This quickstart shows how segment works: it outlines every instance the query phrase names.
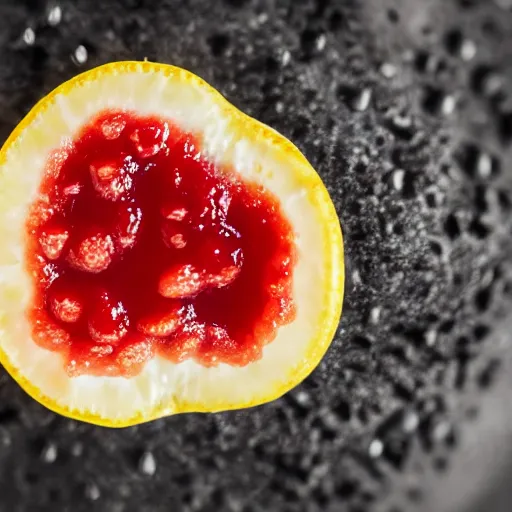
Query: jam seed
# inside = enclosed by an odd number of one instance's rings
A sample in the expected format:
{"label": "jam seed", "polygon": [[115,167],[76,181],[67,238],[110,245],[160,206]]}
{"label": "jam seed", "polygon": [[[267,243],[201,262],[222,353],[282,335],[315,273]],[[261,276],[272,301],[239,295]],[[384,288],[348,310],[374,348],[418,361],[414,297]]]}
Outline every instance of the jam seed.
{"label": "jam seed", "polygon": [[168,220],[172,220],[182,222],[188,214],[187,208],[178,208],[163,206],[161,209],[161,213],[164,218]]}
{"label": "jam seed", "polygon": [[70,341],[70,334],[63,329],[57,326],[48,316],[46,312],[40,311],[34,315],[35,322],[33,323],[32,335],[37,344],[42,347],[52,350],[63,345],[67,345]]}
{"label": "jam seed", "polygon": [[208,274],[206,277],[206,281],[210,286],[220,288],[228,285],[232,283],[236,278],[240,272],[240,268],[235,265],[223,268],[219,273],[213,274]]}
{"label": "jam seed", "polygon": [[181,298],[193,296],[199,293],[202,289],[206,287],[207,283],[204,278],[204,272],[199,272],[192,264],[186,264],[173,267],[164,272],[160,278],[158,288],[159,293],[164,297],[169,298]]}
{"label": "jam seed", "polygon": [[168,221],[163,224],[161,229],[162,237],[164,243],[168,248],[173,249],[180,249],[184,248],[187,244],[185,237],[182,232],[182,226],[178,223],[174,221]]}
{"label": "jam seed", "polygon": [[116,357],[116,364],[123,369],[123,376],[127,377],[138,374],[146,362],[153,357],[153,340],[144,338],[138,339],[138,337],[134,336],[134,340],[124,345],[122,349],[118,353]]}
{"label": "jam seed", "polygon": [[57,291],[56,293],[51,293],[50,303],[51,309],[55,317],[59,320],[66,323],[76,323],[81,317],[83,310],[83,304],[79,299],[71,294],[67,295],[61,291]]}
{"label": "jam seed", "polygon": [[141,318],[137,324],[137,329],[142,333],[150,336],[163,337],[169,336],[171,334],[177,329],[181,322],[180,312],[182,305],[177,303],[168,310],[169,311],[150,314]]}
{"label": "jam seed", "polygon": [[164,340],[157,346],[158,352],[166,358],[175,363],[178,363],[194,356],[197,352],[201,344],[205,340],[206,334],[204,325],[196,322],[191,322],[170,341]]}
{"label": "jam seed", "polygon": [[112,256],[114,253],[114,246],[112,238],[110,235],[99,232],[97,234],[84,238],[71,249],[68,255],[68,261],[74,267],[79,270],[94,273],[98,273],[103,271],[108,268],[112,260]]}
{"label": "jam seed", "polygon": [[120,116],[116,116],[106,120],[101,123],[101,130],[104,137],[108,140],[113,140],[119,138],[122,132],[126,126],[126,121]]}
{"label": "jam seed", "polygon": [[120,158],[113,161],[92,163],[89,167],[90,173],[94,188],[101,198],[111,201],[116,201],[122,198],[133,187],[133,179],[132,175],[136,172],[138,168],[134,162],[128,157],[121,156]]}
{"label": "jam seed", "polygon": [[55,225],[44,228],[42,231],[39,238],[39,243],[44,254],[49,260],[56,260],[62,255],[65,245],[69,238],[69,232],[67,228],[61,225]]}

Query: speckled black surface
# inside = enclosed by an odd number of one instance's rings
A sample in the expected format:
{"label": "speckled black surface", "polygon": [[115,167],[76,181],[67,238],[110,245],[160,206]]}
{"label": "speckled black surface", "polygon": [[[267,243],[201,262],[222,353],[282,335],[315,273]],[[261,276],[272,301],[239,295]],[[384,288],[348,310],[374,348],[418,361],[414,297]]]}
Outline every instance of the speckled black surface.
{"label": "speckled black surface", "polygon": [[512,418],[509,395],[512,384],[511,307],[512,289],[512,0],[345,0],[287,1],[225,0],[165,1],[149,0],[50,2],[31,0],[0,1],[0,136],[3,140],[35,101],[60,83],[80,71],[111,60],[146,58],[181,65],[204,77],[241,108],[292,138],[319,170],[335,201],[346,234],[347,300],[338,335],[322,364],[300,387],[274,403],[251,410],[213,415],[187,415],[118,431],[99,428],[60,418],[28,398],[2,370],[0,374],[0,511],[152,511],[312,511],[508,511],[512,449]]}

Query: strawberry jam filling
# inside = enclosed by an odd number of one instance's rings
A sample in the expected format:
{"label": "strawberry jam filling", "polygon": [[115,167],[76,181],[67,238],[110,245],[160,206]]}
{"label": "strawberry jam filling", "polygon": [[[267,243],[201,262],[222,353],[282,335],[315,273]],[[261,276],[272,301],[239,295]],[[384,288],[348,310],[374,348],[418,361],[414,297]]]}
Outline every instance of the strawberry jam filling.
{"label": "strawberry jam filling", "polygon": [[82,129],[77,138],[58,149],[48,159],[37,199],[31,206],[27,224],[28,237],[27,258],[35,291],[30,313],[33,339],[39,346],[62,353],[69,375],[134,376],[155,354],[176,363],[189,359],[207,367],[223,363],[240,367],[261,358],[263,346],[275,338],[278,327],[293,321],[295,310],[292,295],[292,275],[295,262],[294,234],[275,197],[264,189],[212,164],[205,158],[193,134],[185,133],[167,120],[118,111],[102,112]]}

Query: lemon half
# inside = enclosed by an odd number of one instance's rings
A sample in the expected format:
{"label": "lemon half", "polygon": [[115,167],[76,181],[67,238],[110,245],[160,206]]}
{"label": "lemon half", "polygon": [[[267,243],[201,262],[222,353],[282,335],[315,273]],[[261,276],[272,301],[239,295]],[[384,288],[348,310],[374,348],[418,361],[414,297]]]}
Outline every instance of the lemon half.
{"label": "lemon half", "polygon": [[[28,394],[53,411],[83,421],[111,427],[127,426],[178,413],[191,412],[210,412],[250,407],[276,399],[303,380],[318,364],[332,341],[341,313],[344,284],[343,242],[339,220],[329,195],[319,176],[297,148],[277,132],[242,113],[205,82],[188,71],[168,65],[145,62],[118,62],[105,65],[82,74],[57,88],[37,104],[11,134],[0,154],[0,362]],[[33,299],[33,282],[25,262],[26,234],[25,225],[30,205],[37,199],[45,164],[51,152],[72,141],[85,123],[105,109],[129,110],[141,115],[156,115],[170,119],[183,130],[197,135],[203,154],[214,164],[231,170],[245,180],[262,186],[279,199],[282,210],[296,234],[297,261],[293,276],[293,297],[296,308],[295,320],[279,328],[276,338],[264,348],[262,358],[241,367],[222,364],[209,368],[189,359],[178,363],[156,356],[147,363],[139,374],[131,378],[84,375],[72,378],[64,369],[60,355],[37,345],[32,338],[27,312]]]}

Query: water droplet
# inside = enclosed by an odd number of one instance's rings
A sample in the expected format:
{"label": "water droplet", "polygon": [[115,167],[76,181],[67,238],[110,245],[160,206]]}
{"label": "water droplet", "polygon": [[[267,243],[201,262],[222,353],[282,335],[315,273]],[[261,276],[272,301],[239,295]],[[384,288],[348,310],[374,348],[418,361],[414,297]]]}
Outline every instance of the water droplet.
{"label": "water droplet", "polygon": [[364,88],[351,99],[350,104],[353,110],[361,112],[365,111],[369,107],[372,95],[372,91],[368,88]]}
{"label": "water droplet", "polygon": [[74,443],[71,449],[71,452],[73,456],[78,457],[82,455],[83,451],[83,444],[79,442],[75,442],[77,443]]}
{"label": "water droplet", "polygon": [[290,62],[291,58],[291,53],[287,50],[285,50],[282,54],[281,59],[282,65],[285,66]]}
{"label": "water droplet", "polygon": [[477,50],[475,43],[472,41],[467,39],[463,41],[461,46],[460,51],[461,56],[464,61],[469,61],[473,59],[475,57]]}
{"label": "water droplet", "polygon": [[0,444],[5,447],[9,447],[12,443],[11,435],[10,435],[9,431],[4,429],[0,429]]}
{"label": "water droplet", "polygon": [[476,54],[476,46],[474,42],[468,39],[466,39],[461,31],[457,29],[454,29],[447,33],[445,39],[445,44],[448,51],[452,55],[461,57],[463,60],[468,61],[472,60]]}
{"label": "water droplet", "polygon": [[360,274],[360,273],[357,269],[352,272],[352,281],[355,287],[362,284],[362,280]]}
{"label": "water droplet", "polygon": [[50,464],[54,462],[57,458],[58,452],[57,447],[54,442],[49,442],[44,448],[41,454],[41,457],[44,462]]}
{"label": "water droplet", "polygon": [[392,176],[392,180],[393,186],[397,191],[401,191],[403,188],[405,174],[405,170],[399,169],[393,172]]}
{"label": "water droplet", "polygon": [[87,61],[88,57],[88,53],[86,48],[82,45],[79,45],[76,49],[73,56],[74,57],[74,61],[78,64],[83,64]]}
{"label": "water droplet", "polygon": [[384,446],[381,440],[379,439],[375,439],[370,443],[369,450],[369,455],[373,458],[377,458],[381,456],[383,452],[384,448]]}
{"label": "water droplet", "polygon": [[62,11],[60,6],[56,5],[55,4],[48,12],[47,20],[49,25],[52,26],[56,26],[61,22],[62,16]]}
{"label": "water droplet", "polygon": [[436,87],[428,86],[425,89],[422,102],[423,109],[428,113],[432,115],[436,115],[440,113],[444,115],[450,115],[454,111],[456,104],[456,100],[454,96],[446,93],[443,90]]}
{"label": "water droplet", "polygon": [[478,158],[476,167],[478,175],[482,178],[488,178],[491,176],[493,164],[492,166],[492,160],[489,154],[485,153],[481,153]]}
{"label": "water droplet", "polygon": [[433,329],[431,329],[426,332],[425,339],[426,345],[430,347],[434,346],[437,339],[437,332]]}
{"label": "water droplet", "polygon": [[432,433],[433,434],[433,438],[438,442],[443,441],[448,438],[452,431],[451,424],[446,421],[442,421],[435,425],[435,426]]}
{"label": "water droplet", "polygon": [[390,79],[397,75],[397,70],[396,66],[390,63],[383,63],[380,67],[380,72],[385,78]]}
{"label": "water droplet", "polygon": [[266,23],[268,20],[268,14],[266,13],[262,13],[258,15],[258,19],[257,17],[259,23],[262,24]]}
{"label": "water droplet", "polygon": [[413,411],[408,411],[405,415],[403,419],[403,430],[407,433],[413,433],[418,428],[419,424],[419,417],[417,413]]}
{"label": "water droplet", "polygon": [[370,323],[374,324],[378,324],[378,323],[380,319],[381,312],[381,308],[379,307],[373,307],[370,312],[369,319]]}
{"label": "water droplet", "polygon": [[490,66],[486,65],[479,65],[471,72],[471,86],[475,93],[494,100],[501,100],[505,95],[505,81],[502,73]]}
{"label": "water droplet", "polygon": [[338,87],[337,93],[339,96],[352,110],[362,112],[366,110],[369,106],[372,96],[372,92],[370,88],[359,89],[349,85],[343,84]]}
{"label": "water droplet", "polygon": [[95,501],[99,499],[101,495],[100,489],[99,488],[96,484],[91,482],[86,485],[85,490],[85,494],[86,498],[92,501]]}
{"label": "water droplet", "polygon": [[499,174],[499,161],[491,155],[477,147],[475,144],[467,144],[461,148],[456,157],[459,163],[462,168],[469,176],[476,177],[483,179],[488,179],[494,174]]}
{"label": "water droplet", "polygon": [[307,61],[311,60],[314,57],[315,53],[324,48],[326,42],[325,35],[317,30],[306,28],[301,35],[301,47],[303,55],[303,59]]}
{"label": "water droplet", "polygon": [[323,49],[325,48],[326,44],[326,36],[323,34],[322,34],[317,38],[316,43],[316,47],[319,52],[324,50]]}
{"label": "water droplet", "polygon": [[22,38],[23,36],[23,40],[27,45],[32,46],[35,42],[35,38],[36,38],[34,30],[32,28],[28,27],[24,32]]}
{"label": "water droplet", "polygon": [[456,105],[456,98],[452,95],[446,95],[443,99],[441,105],[441,113],[446,116],[450,115],[454,112]]}
{"label": "water droplet", "polygon": [[146,475],[151,476],[155,474],[157,468],[156,461],[152,452],[144,452],[140,459],[139,464],[139,468],[140,472]]}
{"label": "water droplet", "polygon": [[295,396],[296,402],[305,407],[307,407],[312,405],[312,401],[310,396],[308,393],[304,391],[299,391]]}

